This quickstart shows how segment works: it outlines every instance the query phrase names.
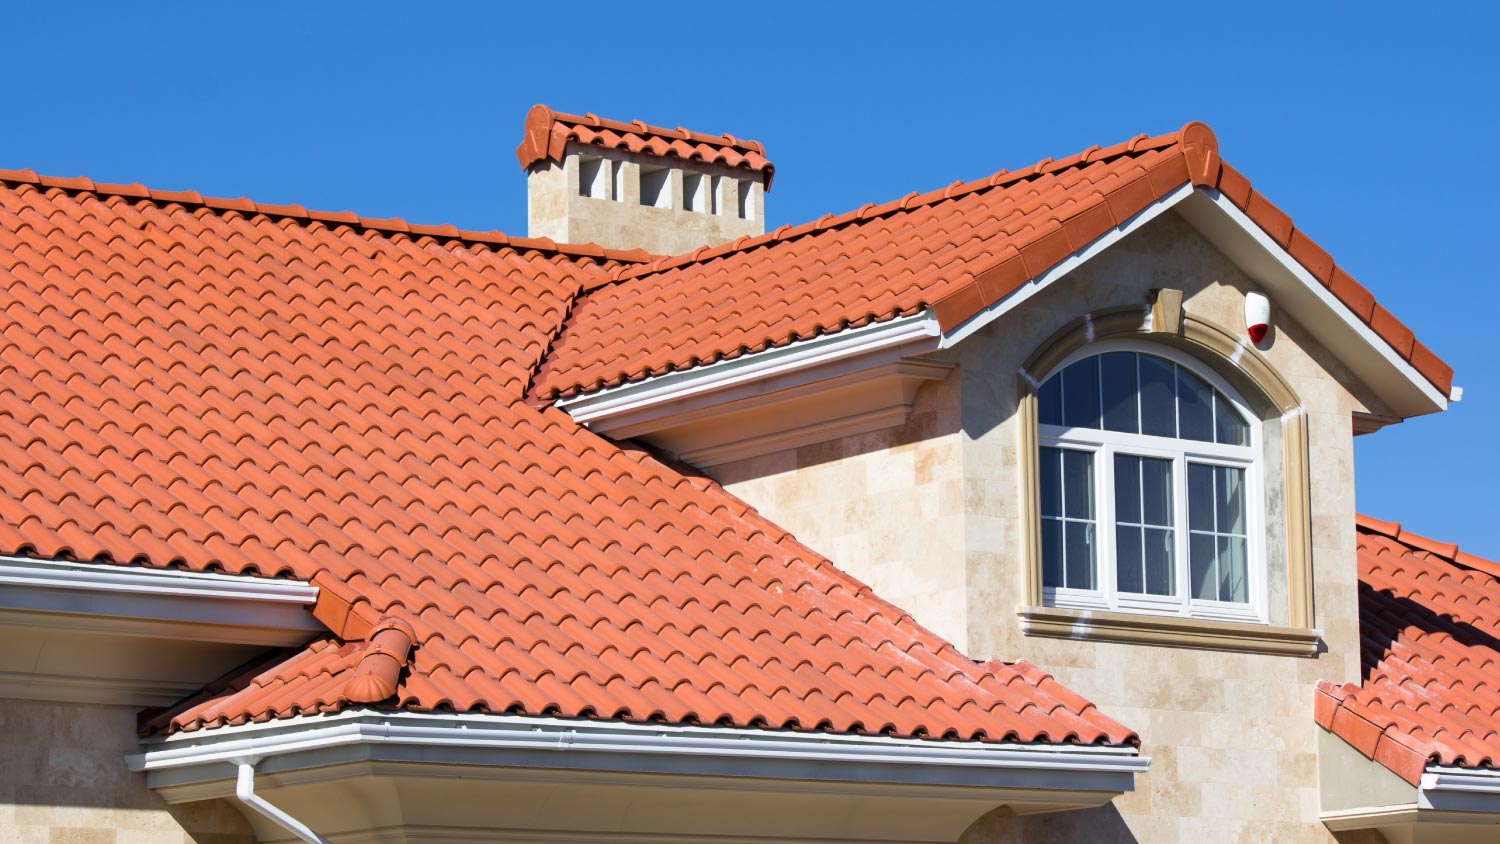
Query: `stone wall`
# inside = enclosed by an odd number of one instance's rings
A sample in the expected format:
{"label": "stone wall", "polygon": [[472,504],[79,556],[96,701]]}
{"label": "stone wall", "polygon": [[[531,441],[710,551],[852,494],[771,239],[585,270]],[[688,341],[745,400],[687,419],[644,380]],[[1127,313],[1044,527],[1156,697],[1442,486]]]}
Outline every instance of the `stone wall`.
{"label": "stone wall", "polygon": [[1019,841],[1234,841],[1321,842],[1334,840],[1319,821],[1317,728],[1311,715],[1316,681],[1359,679],[1351,413],[1357,410],[1384,412],[1328,353],[1286,313],[1275,313],[1275,333],[1265,356],[1299,395],[1308,414],[1316,618],[1328,648],[1315,659],[1033,637],[1023,633],[1017,613],[1025,594],[1016,372],[1045,339],[1086,312],[1145,303],[1150,288],[1182,289],[1185,311],[1237,331],[1243,324],[1243,294],[1257,287],[1177,214],[1165,214],[954,349],[961,369],[939,386],[925,388],[907,428],[755,459],[714,470],[729,489],[976,658],[1029,659],[1139,733],[1152,770],[1137,779],[1137,790],[1098,810],[1032,818],[993,814],[971,828],[965,844]]}
{"label": "stone wall", "polygon": [[128,773],[122,756],[137,751],[134,707],[125,707],[0,699],[0,840],[12,844],[251,844],[254,840],[249,826],[234,806],[222,800],[170,806],[145,787],[145,775]]}

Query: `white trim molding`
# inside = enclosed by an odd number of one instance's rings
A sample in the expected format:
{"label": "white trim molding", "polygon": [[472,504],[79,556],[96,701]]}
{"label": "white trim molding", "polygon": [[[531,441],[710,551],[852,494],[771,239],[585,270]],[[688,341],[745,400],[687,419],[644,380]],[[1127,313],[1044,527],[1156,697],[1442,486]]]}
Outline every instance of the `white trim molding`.
{"label": "white trim molding", "polygon": [[953,364],[919,357],[938,348],[941,333],[935,317],[926,311],[789,344],[739,358],[650,378],[559,401],[557,405],[595,432],[620,439],[638,437],[699,466],[711,466],[901,424],[908,418],[919,385],[948,376]]}
{"label": "white trim molding", "polygon": [[[275,804],[333,841],[361,839],[351,824],[380,825],[378,816],[348,820],[318,796],[322,789],[373,789],[381,794],[446,795],[465,801],[469,784],[487,783],[489,800],[477,801],[496,814],[470,826],[501,837],[510,826],[507,794],[529,807],[525,822],[538,831],[579,832],[578,802],[558,798],[555,816],[522,796],[542,784],[554,793],[630,794],[639,807],[658,801],[724,801],[738,812],[753,804],[779,832],[727,828],[718,834],[776,838],[828,837],[829,830],[793,829],[801,822],[833,823],[836,838],[952,841],[976,817],[1002,804],[1024,813],[1097,806],[1132,788],[1135,775],[1146,771],[1150,761],[1132,748],[912,740],[767,730],[634,724],[512,716],[353,712],[183,733],[148,741],[127,763],[170,803],[232,796],[240,764],[254,764],[259,790],[275,794]],[[631,815],[645,837],[682,832],[671,825],[703,823],[703,812],[639,811]],[[795,822],[773,806],[799,800],[820,809]],[[849,809],[863,800],[884,807],[867,823]],[[903,819],[899,829],[879,829],[898,808]],[[424,823],[402,805],[403,823]],[[609,805],[602,796],[588,805]]]}
{"label": "white trim molding", "polygon": [[324,630],[309,611],[319,591],[306,582],[14,557],[0,557],[0,627],[8,647],[0,650],[0,696],[49,700],[155,706],[171,704],[266,648],[300,645]]}
{"label": "white trim molding", "polygon": [[[1419,785],[1413,790],[1415,801],[1389,805],[1361,807],[1324,811],[1320,818],[1331,831],[1376,829],[1394,840],[1421,841],[1481,840],[1468,837],[1476,834],[1463,828],[1500,826],[1500,770],[1489,768],[1462,768],[1449,766],[1429,765],[1421,775]],[[1482,837],[1495,834],[1483,831]]]}

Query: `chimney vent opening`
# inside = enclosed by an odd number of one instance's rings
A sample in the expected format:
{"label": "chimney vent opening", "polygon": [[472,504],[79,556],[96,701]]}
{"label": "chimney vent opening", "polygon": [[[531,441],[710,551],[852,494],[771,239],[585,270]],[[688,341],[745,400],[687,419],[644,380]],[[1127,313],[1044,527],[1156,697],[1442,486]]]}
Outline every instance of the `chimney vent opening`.
{"label": "chimney vent opening", "polygon": [[670,190],[668,188],[670,171],[666,168],[641,166],[640,171],[640,205],[661,208],[671,208]]}

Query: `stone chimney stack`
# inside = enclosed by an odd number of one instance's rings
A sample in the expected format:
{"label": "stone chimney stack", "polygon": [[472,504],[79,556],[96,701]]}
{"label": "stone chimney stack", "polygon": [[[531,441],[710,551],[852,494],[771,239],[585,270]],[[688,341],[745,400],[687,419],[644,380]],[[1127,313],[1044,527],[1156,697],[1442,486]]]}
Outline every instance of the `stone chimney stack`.
{"label": "stone chimney stack", "polygon": [[609,248],[642,249],[654,254],[671,255],[764,233],[764,193],[769,190],[774,170],[759,142],[646,125],[638,121],[628,123],[554,112],[542,104],[529,110],[517,156],[528,175],[528,235],[568,243],[593,242]]}

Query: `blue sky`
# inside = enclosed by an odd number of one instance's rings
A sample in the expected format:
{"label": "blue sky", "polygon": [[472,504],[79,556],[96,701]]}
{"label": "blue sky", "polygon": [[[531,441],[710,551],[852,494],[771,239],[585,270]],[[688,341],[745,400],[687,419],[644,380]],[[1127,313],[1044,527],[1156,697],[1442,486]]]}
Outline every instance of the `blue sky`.
{"label": "blue sky", "polygon": [[1500,307],[1492,232],[1500,183],[1488,147],[1500,126],[1500,77],[1492,44],[1500,14],[1479,4],[1263,3],[1237,13],[1210,3],[1173,4],[701,4],[667,13],[640,4],[408,5],[373,3],[19,5],[8,9],[0,71],[6,83],[0,166],[336,210],[524,234],[524,180],[513,155],[525,111],[532,103],[760,139],[778,168],[767,210],[769,224],[793,223],[1102,144],[1203,120],[1215,129],[1227,158],[1455,368],[1466,398],[1447,413],[1411,421],[1357,441],[1357,484],[1360,511],[1500,559],[1493,488],[1500,471],[1500,376],[1492,340]]}

